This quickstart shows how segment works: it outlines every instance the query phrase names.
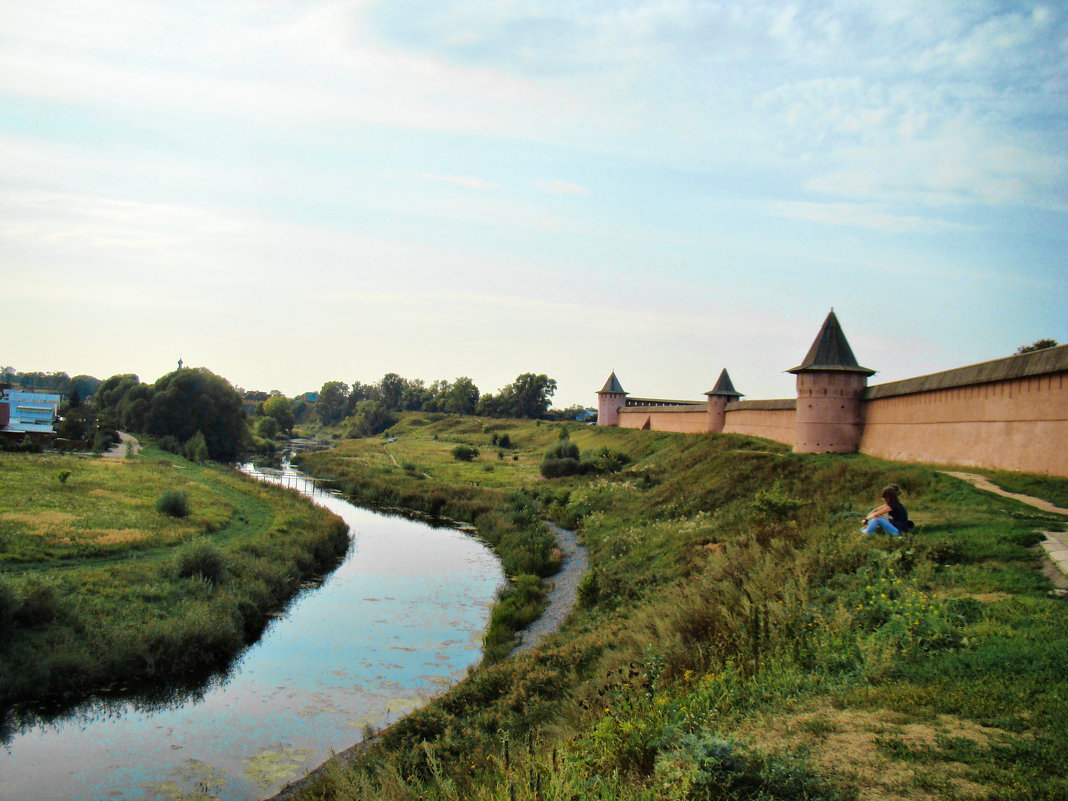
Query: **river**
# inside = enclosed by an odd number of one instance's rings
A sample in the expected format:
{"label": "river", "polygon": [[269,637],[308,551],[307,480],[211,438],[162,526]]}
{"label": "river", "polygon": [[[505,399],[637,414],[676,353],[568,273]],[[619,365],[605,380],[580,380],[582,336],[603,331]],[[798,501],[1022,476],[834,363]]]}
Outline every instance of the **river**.
{"label": "river", "polygon": [[128,700],[93,699],[59,720],[33,721],[7,736],[0,748],[0,800],[5,801],[60,799],[227,799],[262,799],[362,738],[367,728],[388,725],[462,677],[481,658],[481,639],[497,589],[505,582],[501,566],[488,547],[461,532],[361,509],[332,494],[312,491],[313,483],[289,468],[281,472],[257,472],[259,478],[298,487],[348,523],[353,543],[343,563],[318,586],[302,592],[228,670],[199,691],[162,706]]}

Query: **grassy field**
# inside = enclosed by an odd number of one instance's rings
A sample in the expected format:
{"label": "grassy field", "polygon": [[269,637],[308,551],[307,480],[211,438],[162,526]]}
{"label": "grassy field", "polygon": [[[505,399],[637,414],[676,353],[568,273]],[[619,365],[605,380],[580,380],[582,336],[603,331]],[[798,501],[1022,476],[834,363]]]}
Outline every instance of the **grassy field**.
{"label": "grassy field", "polygon": [[[797,455],[776,443],[735,436],[689,436],[570,425],[570,439],[586,451],[606,446],[629,453],[632,462],[619,473],[545,480],[538,472],[542,454],[556,442],[562,425],[407,416],[385,438],[345,441],[333,450],[305,457],[306,470],[330,477],[363,501],[437,512],[491,527],[532,512],[577,529],[591,556],[591,570],[580,587],[581,607],[563,630],[530,654],[498,660],[384,733],[301,791],[304,799],[998,799],[1065,799],[1068,791],[1068,603],[1050,596],[1039,550],[1040,528],[1060,529],[1064,520],[985,493],[927,467],[894,464],[854,455]],[[857,522],[888,482],[899,484],[918,530],[902,538],[860,536]],[[1068,480],[1011,475],[994,477],[1053,499],[1068,497]],[[552,566],[515,552],[509,572],[528,575]],[[451,452],[458,443],[480,450],[471,462],[456,461]],[[493,445],[506,433],[512,448]]]}
{"label": "grassy field", "polygon": [[[0,682],[0,707],[15,702],[68,703],[92,692],[150,683],[192,682],[225,663],[263,627],[267,614],[285,603],[307,578],[334,566],[349,544],[344,522],[290,492],[248,479],[229,469],[206,463],[194,463],[150,447],[133,459],[116,460],[47,454],[0,454]],[[188,513],[180,518],[157,510],[157,501],[167,493],[184,495]]]}

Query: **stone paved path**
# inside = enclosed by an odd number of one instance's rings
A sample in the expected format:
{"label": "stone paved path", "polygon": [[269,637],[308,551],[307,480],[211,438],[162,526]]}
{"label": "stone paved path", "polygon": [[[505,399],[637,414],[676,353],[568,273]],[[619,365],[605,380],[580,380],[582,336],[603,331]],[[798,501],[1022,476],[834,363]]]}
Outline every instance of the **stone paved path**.
{"label": "stone paved path", "polygon": [[[1068,510],[1036,497],[1010,492],[999,487],[983,476],[977,474],[964,472],[943,471],[947,475],[963,480],[983,490],[1021,502],[1046,512],[1068,516]],[[1059,570],[1068,577],[1068,532],[1045,532],[1047,539],[1040,543]]]}

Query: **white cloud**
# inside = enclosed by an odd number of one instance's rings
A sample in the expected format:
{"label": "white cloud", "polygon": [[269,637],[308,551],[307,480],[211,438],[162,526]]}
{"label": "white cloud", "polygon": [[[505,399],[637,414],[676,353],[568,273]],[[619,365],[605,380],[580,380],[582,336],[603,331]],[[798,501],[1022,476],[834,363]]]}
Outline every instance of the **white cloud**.
{"label": "white cloud", "polygon": [[933,217],[895,214],[876,205],[849,203],[796,202],[784,201],[770,204],[769,208],[772,214],[789,219],[836,225],[858,227],[891,232],[904,232],[956,228],[961,226]]}
{"label": "white cloud", "polygon": [[535,183],[539,190],[547,194],[568,195],[585,195],[589,194],[589,190],[579,185],[572,183],[559,180],[540,180]]}

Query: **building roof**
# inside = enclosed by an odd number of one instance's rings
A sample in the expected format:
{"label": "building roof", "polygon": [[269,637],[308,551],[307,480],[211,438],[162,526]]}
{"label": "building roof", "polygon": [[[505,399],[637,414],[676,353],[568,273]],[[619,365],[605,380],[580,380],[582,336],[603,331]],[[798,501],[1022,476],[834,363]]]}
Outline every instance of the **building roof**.
{"label": "building roof", "polygon": [[621,385],[614,372],[613,371],[602,389],[596,394],[627,394]]}
{"label": "building roof", "polygon": [[61,401],[61,395],[53,393],[43,393],[8,389],[0,393],[0,400],[8,406],[7,424],[3,427],[4,431],[46,433],[52,431]]}
{"label": "building roof", "polygon": [[795,373],[817,371],[833,371],[863,373],[870,376],[876,371],[859,366],[832,309],[825,320],[821,329],[802,363],[786,372]]}
{"label": "building roof", "polygon": [[724,396],[736,399],[742,397],[742,393],[736,391],[725,367],[721,373],[714,388],[705,394],[709,396]]}
{"label": "building roof", "polygon": [[1055,347],[1011,356],[936,373],[873,386],[867,389],[864,397],[869,400],[900,395],[954,388],[983,383],[1044,375],[1068,371],[1068,344]]}

